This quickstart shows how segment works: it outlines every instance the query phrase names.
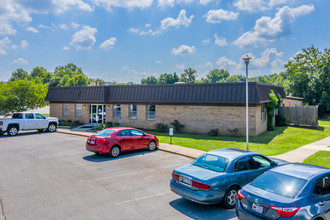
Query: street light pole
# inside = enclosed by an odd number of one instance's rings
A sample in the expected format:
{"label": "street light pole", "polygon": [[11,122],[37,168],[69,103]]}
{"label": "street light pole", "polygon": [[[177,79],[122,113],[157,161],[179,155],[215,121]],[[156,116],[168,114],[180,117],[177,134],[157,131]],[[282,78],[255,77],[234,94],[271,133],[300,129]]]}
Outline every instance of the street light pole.
{"label": "street light pole", "polygon": [[248,130],[249,132],[248,117],[248,68],[249,60],[253,58],[250,58],[247,54],[243,59],[246,65],[246,150],[249,150],[249,137]]}

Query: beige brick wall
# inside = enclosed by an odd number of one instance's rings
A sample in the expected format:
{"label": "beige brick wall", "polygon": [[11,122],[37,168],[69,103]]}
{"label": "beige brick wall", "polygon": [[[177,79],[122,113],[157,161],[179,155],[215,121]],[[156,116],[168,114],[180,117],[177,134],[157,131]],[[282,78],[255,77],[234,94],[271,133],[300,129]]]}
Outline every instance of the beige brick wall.
{"label": "beige brick wall", "polygon": [[87,104],[81,104],[83,105],[82,110],[82,116],[78,117],[76,117],[75,112],[75,104],[73,103],[69,103],[69,116],[63,116],[62,112],[63,106],[63,104],[55,103],[50,103],[50,116],[59,118],[61,120],[66,120],[79,121],[84,124],[89,123],[89,105]]}
{"label": "beige brick wall", "polygon": [[[122,121],[121,126],[133,127],[149,129],[154,129],[156,123],[161,122],[168,124],[170,127],[170,122],[177,119],[186,126],[185,127],[182,132],[199,133],[206,133],[212,129],[218,128],[221,135],[228,135],[232,134],[227,130],[238,128],[240,136],[245,136],[245,107],[231,106],[199,106],[177,105],[156,105],[156,120],[146,120],[146,105],[137,105],[138,117],[137,119],[129,119],[129,104],[121,104],[121,113]],[[260,105],[255,107],[249,107],[249,133],[252,137],[258,135],[265,131],[267,127],[267,121],[261,122],[261,109]],[[89,115],[89,107],[83,108],[83,116],[80,120],[74,117],[74,104],[70,104],[70,117],[62,117],[62,104],[58,104],[50,103],[50,115],[65,120],[78,120],[85,123],[88,123]],[[106,121],[118,122],[118,119],[113,118],[113,104],[106,104]]]}

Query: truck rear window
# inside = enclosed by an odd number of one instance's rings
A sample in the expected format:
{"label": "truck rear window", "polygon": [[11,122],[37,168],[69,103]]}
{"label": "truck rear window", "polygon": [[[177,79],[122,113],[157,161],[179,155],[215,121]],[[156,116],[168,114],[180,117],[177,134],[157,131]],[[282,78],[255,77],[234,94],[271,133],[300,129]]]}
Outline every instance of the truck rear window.
{"label": "truck rear window", "polygon": [[12,116],[13,119],[23,119],[23,114],[21,113],[14,113]]}

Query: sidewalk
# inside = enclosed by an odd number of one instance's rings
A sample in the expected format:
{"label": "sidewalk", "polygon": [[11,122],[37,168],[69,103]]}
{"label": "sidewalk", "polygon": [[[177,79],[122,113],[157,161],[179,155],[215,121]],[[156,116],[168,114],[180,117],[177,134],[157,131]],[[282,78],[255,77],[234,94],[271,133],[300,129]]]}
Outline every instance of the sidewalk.
{"label": "sidewalk", "polygon": [[[330,136],[325,138],[317,141],[288,152],[280,155],[272,156],[272,157],[284,160],[291,162],[303,162],[307,158],[312,155],[321,150],[326,151],[330,151],[330,144]],[[185,156],[192,158],[196,158],[206,152],[204,151],[198,150],[190,148],[179,146],[163,143],[159,143],[159,150],[160,150]],[[64,133],[73,135],[77,135],[87,137],[95,133],[93,132],[72,131],[68,129],[60,128],[56,130],[60,133]]]}

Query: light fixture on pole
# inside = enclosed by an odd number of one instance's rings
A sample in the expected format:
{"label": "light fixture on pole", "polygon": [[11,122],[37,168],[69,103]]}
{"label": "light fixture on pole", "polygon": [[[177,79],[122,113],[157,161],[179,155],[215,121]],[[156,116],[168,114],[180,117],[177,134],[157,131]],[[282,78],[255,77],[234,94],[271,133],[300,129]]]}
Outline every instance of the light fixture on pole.
{"label": "light fixture on pole", "polygon": [[249,136],[248,132],[249,128],[248,121],[248,68],[249,60],[251,59],[253,58],[251,58],[247,55],[242,58],[244,61],[246,65],[246,150],[249,150],[249,145],[248,147],[249,141]]}

